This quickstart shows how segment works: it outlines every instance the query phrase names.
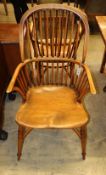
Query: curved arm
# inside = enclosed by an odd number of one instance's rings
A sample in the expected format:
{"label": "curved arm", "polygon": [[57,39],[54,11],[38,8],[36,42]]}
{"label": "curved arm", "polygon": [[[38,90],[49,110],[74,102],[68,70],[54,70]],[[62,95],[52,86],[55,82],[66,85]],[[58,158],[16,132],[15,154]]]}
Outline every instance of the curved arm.
{"label": "curved arm", "polygon": [[16,82],[17,78],[18,77],[20,72],[23,67],[24,66],[28,63],[26,62],[29,62],[29,60],[25,60],[27,61],[24,61],[24,63],[20,63],[16,68],[13,75],[11,80],[7,88],[6,93],[9,93],[13,91],[13,88]]}
{"label": "curved arm", "polygon": [[92,76],[89,69],[87,65],[84,64],[84,65],[86,72],[89,84],[90,88],[90,91],[92,94],[96,94],[96,89],[93,82]]}
{"label": "curved arm", "polygon": [[14,87],[16,81],[20,71],[23,66],[23,63],[20,63],[16,68],[11,80],[7,88],[6,93],[9,93],[13,91],[13,87]]}
{"label": "curved arm", "polygon": [[6,92],[9,93],[14,91],[20,94],[22,98],[23,101],[27,100],[26,99],[26,94],[29,87],[29,84],[31,83],[28,83],[26,74],[25,69],[24,70],[26,63],[27,65],[28,60],[27,59],[24,63],[20,63],[15,70],[15,71],[9,84],[7,88]]}
{"label": "curved arm", "polygon": [[79,76],[78,74],[77,83],[75,83],[76,90],[78,94],[77,101],[80,101],[78,102],[82,101],[86,94],[90,92],[92,94],[96,94],[96,90],[94,85],[92,77],[88,67],[84,64],[82,64],[79,66],[83,68],[83,69],[81,73],[80,74]]}

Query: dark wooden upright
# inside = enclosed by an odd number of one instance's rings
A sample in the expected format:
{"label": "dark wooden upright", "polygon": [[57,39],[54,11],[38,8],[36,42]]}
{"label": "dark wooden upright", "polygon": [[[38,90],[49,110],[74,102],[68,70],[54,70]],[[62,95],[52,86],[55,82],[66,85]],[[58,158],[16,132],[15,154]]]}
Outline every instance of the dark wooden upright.
{"label": "dark wooden upright", "polygon": [[5,92],[6,88],[11,77],[14,71],[14,70],[20,61],[19,46],[19,25],[15,24],[0,24],[0,129],[2,128],[3,122],[3,108]]}

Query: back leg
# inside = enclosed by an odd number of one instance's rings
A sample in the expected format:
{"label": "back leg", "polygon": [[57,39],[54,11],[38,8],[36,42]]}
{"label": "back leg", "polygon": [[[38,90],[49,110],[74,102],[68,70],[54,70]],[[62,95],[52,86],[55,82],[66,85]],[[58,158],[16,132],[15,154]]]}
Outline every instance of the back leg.
{"label": "back leg", "polygon": [[22,149],[24,140],[24,134],[25,128],[19,125],[18,132],[18,152],[17,157],[18,155],[18,159],[19,161],[22,153]]}
{"label": "back leg", "polygon": [[88,127],[84,126],[82,127],[81,127],[80,131],[81,141],[82,153],[82,157],[84,161],[86,156],[86,151],[87,137],[87,128]]}

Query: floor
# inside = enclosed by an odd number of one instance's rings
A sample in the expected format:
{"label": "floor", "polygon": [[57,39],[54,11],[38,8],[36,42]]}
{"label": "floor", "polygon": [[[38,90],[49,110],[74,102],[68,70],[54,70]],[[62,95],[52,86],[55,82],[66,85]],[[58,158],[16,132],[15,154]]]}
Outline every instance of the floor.
{"label": "floor", "polygon": [[[4,142],[0,141],[0,174],[3,175],[105,175],[106,173],[106,93],[103,92],[103,88],[106,84],[106,75],[100,74],[99,69],[100,71],[100,66],[103,54],[104,46],[102,39],[98,31],[90,36],[89,41],[88,55],[86,62],[90,69],[94,80],[97,91],[97,95],[92,95],[88,94],[84,101],[86,108],[89,113],[90,117],[90,122],[88,125],[88,133],[87,154],[85,162],[81,159],[81,155],[80,142],[79,140],[72,131],[68,129],[66,130],[49,130],[45,129],[45,130],[38,129],[33,131],[27,138],[24,145],[22,159],[19,161],[17,161],[17,125],[15,122],[15,115],[18,108],[21,102],[20,98],[18,95],[15,101],[9,101],[7,97],[4,112],[5,116],[4,129],[8,131],[9,137],[8,135],[8,140]],[[2,5],[0,5],[0,22],[7,22],[14,23],[15,21],[11,4],[9,4],[9,15],[7,18]]]}

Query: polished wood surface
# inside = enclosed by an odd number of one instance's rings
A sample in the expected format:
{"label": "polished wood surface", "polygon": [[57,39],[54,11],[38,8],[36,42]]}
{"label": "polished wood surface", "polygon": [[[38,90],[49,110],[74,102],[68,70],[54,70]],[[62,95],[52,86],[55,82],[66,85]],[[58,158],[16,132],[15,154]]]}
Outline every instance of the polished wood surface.
{"label": "polished wood surface", "polygon": [[76,99],[77,99],[77,96],[74,90],[64,86],[48,85],[44,85],[46,86],[41,86],[33,88],[32,88],[28,91],[27,96],[26,103],[23,104],[20,108],[17,114],[16,119],[17,123],[26,127],[37,128],[66,128],[79,127],[82,125],[86,124],[88,121],[88,116],[83,107],[83,105],[78,103]]}
{"label": "polished wood surface", "polygon": [[19,43],[19,24],[12,24],[2,23],[4,24],[0,23],[0,43]]}
{"label": "polished wood surface", "polygon": [[105,69],[106,63],[106,16],[96,16],[96,18],[100,31],[102,38],[104,42],[105,47],[104,54],[101,66],[100,71],[101,73],[106,72],[106,67]]}
{"label": "polished wood surface", "polygon": [[2,23],[4,24],[0,24],[0,45],[2,54],[4,58],[6,64],[8,68],[10,75],[12,76],[13,73],[16,67],[20,62],[20,58],[19,43],[19,25],[17,24],[8,24]]}

